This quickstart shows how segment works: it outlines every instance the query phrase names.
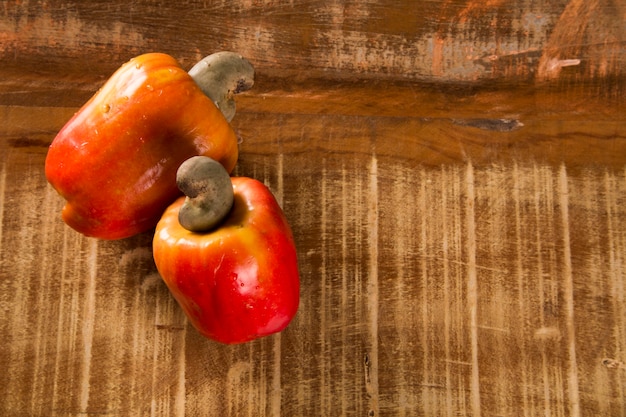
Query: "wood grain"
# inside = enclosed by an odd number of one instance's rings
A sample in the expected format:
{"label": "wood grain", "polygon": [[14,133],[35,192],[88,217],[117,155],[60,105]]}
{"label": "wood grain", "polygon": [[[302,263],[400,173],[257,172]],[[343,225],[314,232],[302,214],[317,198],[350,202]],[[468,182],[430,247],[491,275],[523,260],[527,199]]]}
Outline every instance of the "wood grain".
{"label": "wood grain", "polygon": [[[514,163],[424,163],[407,153],[378,152],[392,137],[378,134],[397,122],[336,116],[281,115],[239,114],[236,125],[244,139],[237,173],[265,180],[276,193],[292,223],[299,250],[303,283],[301,311],[285,333],[242,346],[222,347],[201,338],[190,327],[158,277],[151,259],[149,234],[116,243],[83,238],[58,220],[62,202],[45,182],[42,168],[48,139],[73,109],[4,108],[5,120],[1,177],[2,333],[6,348],[0,356],[7,380],[2,386],[3,411],[11,415],[75,415],[83,413],[131,415],[390,415],[498,415],[515,413],[581,415],[600,410],[605,416],[624,413],[624,280],[626,171],[584,162],[572,176],[564,163],[553,165],[518,157]],[[420,143],[424,131],[400,139]],[[471,134],[458,132],[459,142]],[[462,128],[449,126],[448,135]],[[465,126],[479,136],[482,130]]]}
{"label": "wood grain", "polygon": [[157,50],[172,54],[188,67],[210,52],[223,49],[236,50],[251,59],[265,73],[289,79],[341,78],[416,80],[442,82],[512,80],[541,81],[552,77],[561,82],[575,80],[580,83],[599,78],[623,77],[626,8],[619,2],[604,0],[514,1],[440,0],[416,3],[411,1],[377,0],[362,2],[339,0],[327,1],[287,0],[186,1],[174,4],[166,1],[110,1],[105,3],[74,1],[27,2],[8,0],[0,12],[0,56],[4,70],[43,74],[55,79],[75,82],[90,77],[106,77],[124,61],[142,52]]}
{"label": "wood grain", "polygon": [[[391,1],[187,1],[175,3],[143,0],[131,2],[3,2],[0,12],[0,294],[0,415],[54,417],[96,415],[115,416],[622,416],[626,414],[626,132],[624,60],[624,5],[603,0],[550,2],[445,0],[418,3]],[[241,142],[236,175],[254,176],[271,187],[292,225],[298,249],[302,288],[299,313],[283,333],[242,345],[226,346],[205,340],[191,327],[158,275],[152,259],[150,232],[117,242],[83,238],[59,220],[63,201],[44,180],[45,153],[55,134],[116,67],[132,56],[152,49],[174,54],[185,67],[218,48],[241,51],[258,67],[255,88],[239,98],[233,126]]]}

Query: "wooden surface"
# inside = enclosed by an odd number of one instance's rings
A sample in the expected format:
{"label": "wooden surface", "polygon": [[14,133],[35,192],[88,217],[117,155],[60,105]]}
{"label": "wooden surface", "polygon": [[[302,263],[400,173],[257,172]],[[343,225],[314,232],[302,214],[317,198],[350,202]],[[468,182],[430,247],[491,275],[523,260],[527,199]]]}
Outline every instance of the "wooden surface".
{"label": "wooden surface", "polygon": [[[1,2],[0,16],[0,415],[13,416],[597,416],[626,416],[626,222],[625,7],[622,1],[373,1],[286,1],[260,0],[167,2],[142,0],[131,2]],[[64,123],[121,63],[134,55],[153,50],[171,53],[187,68],[204,55],[224,48],[245,54],[257,67],[257,85],[240,99],[233,125],[241,140],[241,157],[235,173],[263,180],[274,191],[292,225],[298,248],[303,294],[298,315],[284,333],[242,345],[225,347],[202,338],[191,328],[154,269],[150,233],[112,242],[84,238],[63,224],[59,217],[63,202],[45,181],[43,165],[48,145]]]}

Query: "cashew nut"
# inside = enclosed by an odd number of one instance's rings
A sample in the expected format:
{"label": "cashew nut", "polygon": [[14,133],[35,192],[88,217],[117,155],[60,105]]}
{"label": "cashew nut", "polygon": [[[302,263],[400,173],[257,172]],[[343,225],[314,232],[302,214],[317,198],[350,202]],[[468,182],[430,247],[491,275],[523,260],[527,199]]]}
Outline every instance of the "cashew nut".
{"label": "cashew nut", "polygon": [[234,95],[250,89],[254,83],[254,69],[251,63],[239,54],[232,52],[224,51],[212,54],[206,57],[193,66],[189,72],[190,75],[200,87],[205,94],[212,100],[221,111],[225,118],[230,122],[235,115],[236,107],[234,99]]}

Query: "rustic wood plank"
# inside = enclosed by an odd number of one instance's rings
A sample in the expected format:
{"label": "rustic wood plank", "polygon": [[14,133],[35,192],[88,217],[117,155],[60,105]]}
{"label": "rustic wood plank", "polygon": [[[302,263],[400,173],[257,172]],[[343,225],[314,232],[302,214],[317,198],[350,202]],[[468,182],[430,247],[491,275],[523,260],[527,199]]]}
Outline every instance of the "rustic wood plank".
{"label": "rustic wood plank", "polygon": [[293,0],[188,1],[174,4],[167,1],[142,1],[127,2],[116,0],[103,4],[91,2],[46,2],[43,6],[37,3],[8,1],[0,12],[1,58],[5,67],[67,80],[88,75],[105,77],[124,61],[142,52],[157,50],[173,54],[189,67],[208,53],[222,49],[237,50],[253,60],[262,71],[283,77],[308,78],[414,79],[430,81],[527,80],[564,79],[581,81],[624,75],[623,47],[625,31],[622,22],[626,12],[622,3],[605,0],[516,1],[514,6],[504,1],[450,0],[421,3],[380,0],[366,2]]}
{"label": "rustic wood plank", "polygon": [[[496,138],[520,132],[496,132],[439,121],[331,115],[240,113],[234,124],[243,141],[237,174],[254,176],[272,186],[291,221],[298,244],[303,285],[300,314],[285,333],[238,347],[220,346],[205,340],[189,327],[157,275],[151,259],[149,233],[120,242],[104,242],[83,238],[62,224],[58,216],[62,202],[45,182],[42,169],[47,144],[73,108],[3,107],[1,195],[2,335],[6,347],[0,356],[6,380],[1,389],[3,412],[15,415],[74,415],[85,412],[118,415],[280,415],[361,414],[489,415],[529,413],[622,415],[625,405],[623,353],[626,329],[623,283],[626,173],[622,158],[609,155],[625,141],[616,132],[624,122],[606,120],[604,125],[564,123],[558,120],[526,123],[527,134],[544,131],[545,139],[534,154],[515,148],[521,136],[501,148]],[[598,146],[599,161],[564,152],[559,159],[541,158],[539,150],[567,139],[570,128],[582,149]],[[453,142],[474,150],[468,154],[454,153],[442,158]],[[415,151],[425,139],[436,145],[430,152]],[[611,140],[594,138],[599,130]]]}

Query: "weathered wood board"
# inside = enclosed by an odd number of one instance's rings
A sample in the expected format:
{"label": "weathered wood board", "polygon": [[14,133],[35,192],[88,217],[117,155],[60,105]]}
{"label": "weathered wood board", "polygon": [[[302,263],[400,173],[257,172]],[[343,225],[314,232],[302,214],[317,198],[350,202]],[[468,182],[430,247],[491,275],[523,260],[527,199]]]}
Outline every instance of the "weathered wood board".
{"label": "weathered wood board", "polygon": [[231,49],[254,58],[258,66],[268,73],[305,79],[313,77],[335,78],[388,78],[433,80],[437,82],[504,78],[517,81],[556,78],[563,72],[581,75],[586,79],[624,76],[624,22],[626,7],[622,1],[598,0],[516,1],[494,0],[441,0],[424,2],[389,0],[352,1],[268,0],[203,1],[191,0],[176,2],[143,0],[134,2],[112,1],[104,3],[86,1],[44,2],[4,1],[0,24],[1,55],[5,66],[36,73],[72,74],[72,78],[100,73],[102,66],[110,73],[122,61],[147,50],[157,50],[173,54],[185,64],[192,65],[209,51]]}
{"label": "weathered wood board", "polygon": [[[623,416],[626,412],[626,132],[624,61],[624,6],[619,2],[434,1],[421,4],[383,0],[360,3],[344,1],[126,2],[4,2],[0,15],[0,272],[0,415],[15,416],[396,416]],[[188,323],[158,275],[152,259],[150,232],[117,242],[83,238],[59,220],[63,201],[46,182],[42,164],[55,133],[117,66],[136,53],[157,49],[174,54],[187,68],[201,55],[219,49],[239,50],[256,63],[258,75],[255,89],[240,97],[233,125],[241,141],[237,174],[259,178],[272,188],[292,225],[298,249],[303,292],[298,315],[284,333],[241,345],[225,347],[202,338]]]}

